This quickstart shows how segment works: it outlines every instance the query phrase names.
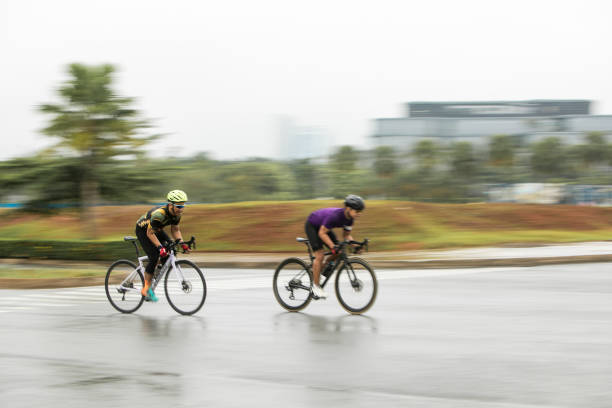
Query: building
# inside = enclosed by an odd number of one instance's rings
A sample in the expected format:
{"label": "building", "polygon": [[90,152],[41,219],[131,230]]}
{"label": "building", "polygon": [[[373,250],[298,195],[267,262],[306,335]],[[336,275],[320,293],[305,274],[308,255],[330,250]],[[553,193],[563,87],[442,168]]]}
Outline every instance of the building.
{"label": "building", "polygon": [[325,156],[328,154],[331,147],[330,141],[323,128],[316,127],[298,126],[292,118],[287,116],[283,116],[278,121],[279,149],[280,158],[284,160],[307,159]]}
{"label": "building", "polygon": [[442,145],[465,141],[477,146],[487,145],[491,136],[502,134],[520,138],[523,143],[529,144],[552,136],[560,138],[565,144],[576,144],[582,142],[586,133],[594,131],[599,131],[612,136],[612,115],[594,115],[590,114],[592,101],[586,100],[529,100],[525,101],[465,102],[411,102],[406,104],[406,117],[375,119],[372,137],[375,146],[390,146],[403,151],[410,150],[422,140],[432,140]]}

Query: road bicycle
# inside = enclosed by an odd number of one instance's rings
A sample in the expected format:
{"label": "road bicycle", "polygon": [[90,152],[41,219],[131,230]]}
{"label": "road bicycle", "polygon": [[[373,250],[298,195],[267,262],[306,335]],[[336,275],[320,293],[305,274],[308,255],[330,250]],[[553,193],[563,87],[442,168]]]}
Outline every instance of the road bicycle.
{"label": "road bicycle", "polygon": [[[205,279],[201,270],[191,261],[182,259],[177,261],[176,252],[180,240],[164,244],[168,252],[168,256],[156,267],[150,288],[154,291],[158,285],[163,279],[166,298],[171,307],[177,312],[183,315],[191,315],[200,310],[205,301],[207,292]],[[136,250],[138,265],[129,260],[121,259],[114,262],[108,269],[105,280],[105,290],[109,301],[114,308],[123,313],[132,313],[139,309],[145,300],[141,293],[144,283],[144,275],[145,269],[144,262],[149,260],[146,255],[140,257],[136,238],[127,235],[123,240],[132,243]],[[184,242],[191,248],[195,248],[195,238],[191,237],[190,241]]]}
{"label": "road bicycle", "polygon": [[[336,296],[341,306],[348,312],[352,314],[362,314],[372,307],[377,295],[378,284],[374,270],[364,259],[356,257],[349,257],[347,253],[348,248],[353,248],[354,252],[359,253],[363,248],[367,250],[369,239],[360,242],[356,241],[342,241],[338,247],[338,255],[336,259],[328,263],[321,273],[321,288],[325,286],[336,271],[335,286]],[[276,299],[283,308],[290,311],[299,311],[305,308],[312,299],[317,299],[312,293],[313,272],[312,267],[314,257],[311,245],[308,239],[298,238],[296,240],[303,243],[307,246],[310,262],[308,263],[300,258],[293,257],[283,260],[276,269],[273,279],[273,291]],[[324,254],[329,255],[331,251]]]}

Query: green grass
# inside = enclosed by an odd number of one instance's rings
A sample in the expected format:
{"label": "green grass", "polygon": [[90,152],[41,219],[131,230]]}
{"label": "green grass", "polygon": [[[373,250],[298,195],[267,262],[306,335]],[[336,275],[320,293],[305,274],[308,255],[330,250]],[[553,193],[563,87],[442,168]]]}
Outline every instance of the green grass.
{"label": "green grass", "polygon": [[514,231],[510,233],[505,232],[465,231],[447,231],[443,234],[435,236],[424,237],[421,241],[424,248],[429,248],[434,249],[438,248],[471,247],[523,243],[559,243],[609,240],[612,235],[612,230],[589,231],[585,232],[571,231],[556,231],[527,230],[523,231]]}
{"label": "green grass", "polygon": [[[550,205],[490,204],[434,204],[391,201],[368,201],[366,210],[354,226],[354,239],[371,238],[370,252],[489,246],[498,246],[508,244],[558,243],[611,240],[612,234],[612,208]],[[188,206],[180,227],[184,237],[197,236],[198,251],[257,252],[303,252],[305,247],[295,241],[295,237],[304,236],[303,225],[308,214],[315,209],[331,206],[338,206],[340,202],[311,200],[291,202],[258,202]],[[3,209],[0,213],[3,217],[0,232],[3,241],[34,240],[36,244],[45,240],[83,243],[87,232],[83,228],[78,214],[72,211],[61,211],[49,216],[25,214],[15,210]],[[117,246],[126,245],[131,257],[132,247],[121,242],[124,235],[134,235],[134,224],[137,218],[148,209],[149,205],[98,207],[98,241],[117,241]],[[35,266],[23,268],[13,265],[0,265],[0,279],[30,279],[88,277],[105,277],[106,266]]]}
{"label": "green grass", "polygon": [[[370,200],[364,213],[354,226],[354,239],[371,238],[371,251],[385,251],[428,248],[432,249],[524,243],[545,243],[608,240],[612,235],[612,208],[562,205],[493,204],[487,203],[463,204],[436,204],[399,201],[382,201]],[[306,201],[276,201],[221,204],[196,204],[187,206],[181,225],[181,230],[185,238],[196,236],[199,251],[258,252],[299,252],[304,248],[295,242],[295,237],[304,236],[303,225],[308,213],[319,208],[342,205],[340,200],[310,200]],[[0,230],[0,236],[14,240],[85,240],[88,236],[77,213],[73,210],[60,211],[49,216],[25,214],[15,210],[0,210],[3,220]],[[152,205],[132,205],[128,206],[97,207],[97,240],[120,241],[124,235],[134,235],[134,223]]]}
{"label": "green grass", "polygon": [[2,266],[0,269],[0,279],[50,279],[82,277],[104,277],[106,273],[106,269],[102,267],[97,269],[84,268],[80,267],[71,268],[39,267],[18,268],[11,266]]}

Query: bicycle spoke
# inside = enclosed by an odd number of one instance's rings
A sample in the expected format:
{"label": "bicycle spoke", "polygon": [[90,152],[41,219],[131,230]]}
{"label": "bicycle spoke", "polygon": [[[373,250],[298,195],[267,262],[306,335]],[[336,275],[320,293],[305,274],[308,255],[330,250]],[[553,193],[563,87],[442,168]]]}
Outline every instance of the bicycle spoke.
{"label": "bicycle spoke", "polygon": [[355,314],[363,313],[373,305],[377,294],[377,281],[374,273],[366,262],[357,258],[352,258],[338,274],[336,278],[335,290],[340,304],[349,312]]}
{"label": "bicycle spoke", "polygon": [[292,311],[297,311],[302,309],[311,301],[311,276],[307,266],[300,260],[296,258],[291,258],[284,261],[276,270],[273,280],[273,290],[276,298],[280,305],[286,309]]}
{"label": "bicycle spoke", "polygon": [[189,315],[197,312],[203,306],[206,296],[206,285],[204,277],[199,268],[191,262],[186,260],[181,260],[176,263],[178,270],[171,270],[166,274],[165,281],[165,286],[166,296],[171,306],[179,313]]}
{"label": "bicycle spoke", "polygon": [[131,313],[138,309],[142,304],[143,300],[141,293],[144,283],[143,277],[139,272],[135,270],[136,267],[131,261],[121,260],[114,263],[107,272],[105,280],[105,290],[109,301],[114,308],[123,313]]}

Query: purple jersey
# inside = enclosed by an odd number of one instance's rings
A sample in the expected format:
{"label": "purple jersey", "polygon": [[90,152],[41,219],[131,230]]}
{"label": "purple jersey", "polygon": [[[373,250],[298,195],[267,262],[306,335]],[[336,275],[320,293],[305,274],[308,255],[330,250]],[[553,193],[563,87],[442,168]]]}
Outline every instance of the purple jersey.
{"label": "purple jersey", "polygon": [[324,208],[315,211],[310,214],[308,218],[309,223],[316,227],[317,231],[323,224],[328,230],[341,227],[348,231],[350,231],[353,224],[353,220],[348,218],[344,215],[344,208]]}

